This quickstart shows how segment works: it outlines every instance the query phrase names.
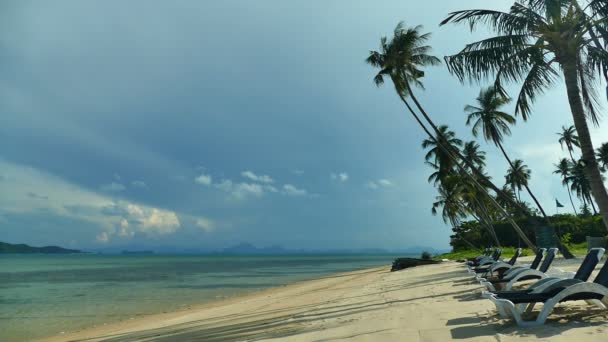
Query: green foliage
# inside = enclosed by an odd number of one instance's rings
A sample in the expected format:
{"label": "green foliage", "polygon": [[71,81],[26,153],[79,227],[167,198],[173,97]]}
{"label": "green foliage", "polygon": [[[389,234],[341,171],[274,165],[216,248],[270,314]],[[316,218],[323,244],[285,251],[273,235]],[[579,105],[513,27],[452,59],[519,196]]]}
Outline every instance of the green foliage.
{"label": "green foliage", "polygon": [[570,246],[571,244],[572,237],[571,233],[566,233],[562,235],[561,242],[563,245]]}
{"label": "green foliage", "polygon": [[[459,251],[455,251],[435,256],[433,259],[436,260],[448,259],[449,260],[462,260],[475,257],[485,252],[481,249],[477,250],[468,249],[464,249]],[[509,259],[514,255],[516,248],[512,247],[503,247],[503,251],[501,257],[504,259]],[[527,249],[523,249],[521,256],[527,256],[535,254],[531,250]]]}
{"label": "green foliage", "polygon": [[427,251],[423,251],[420,258],[423,260],[430,260],[432,259],[432,255],[431,253]]}
{"label": "green foliage", "polygon": [[[569,214],[561,214],[549,217],[548,221],[541,217],[529,218],[517,218],[516,222],[533,242],[536,243],[533,220],[535,220],[541,225],[549,225],[553,227],[563,235],[561,236],[569,235],[568,243],[574,246],[586,242],[586,236],[605,236],[605,230],[602,220],[600,216],[577,216]],[[452,229],[455,234],[451,236],[451,245],[454,251],[469,250],[470,246],[466,241],[476,246],[484,246],[493,245],[493,240],[487,230],[477,221],[467,221]],[[503,246],[524,246],[518,239],[518,236],[513,233],[511,225],[505,221],[492,222],[499,240]]]}

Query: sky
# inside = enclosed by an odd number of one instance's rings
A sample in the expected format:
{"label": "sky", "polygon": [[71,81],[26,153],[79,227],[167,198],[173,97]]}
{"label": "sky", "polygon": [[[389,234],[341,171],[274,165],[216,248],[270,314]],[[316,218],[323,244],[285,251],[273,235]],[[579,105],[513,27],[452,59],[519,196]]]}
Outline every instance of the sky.
{"label": "sky", "polygon": [[[306,0],[146,1],[4,1],[0,18],[0,241],[82,248],[134,247],[138,248],[219,249],[246,241],[261,246],[326,249],[371,248],[397,249],[418,246],[448,248],[450,228],[430,212],[436,191],[426,180],[431,171],[425,164],[420,144],[424,137],[389,86],[378,88],[372,82],[375,70],[363,62],[371,50],[378,48],[380,36],[390,35],[399,20],[432,32],[433,53],[440,58],[455,52],[485,33],[470,33],[466,27],[437,25],[450,11],[468,8],[508,8],[510,1],[457,0],[399,1]],[[553,213],[555,197],[567,205],[567,192],[553,172],[553,163],[566,154],[556,141],[561,126],[572,124],[564,87],[558,85],[539,99],[528,122],[519,122],[504,144],[511,157],[523,159],[532,169],[531,187],[545,208]],[[437,123],[448,124],[462,139],[472,140],[462,107],[473,103],[481,85],[459,83],[443,65],[426,70],[425,87],[417,96]],[[488,153],[488,172],[501,185],[507,166],[496,147],[479,142]],[[608,132],[605,128],[593,128],[595,146],[608,140]],[[608,109],[602,97],[603,112]]]}

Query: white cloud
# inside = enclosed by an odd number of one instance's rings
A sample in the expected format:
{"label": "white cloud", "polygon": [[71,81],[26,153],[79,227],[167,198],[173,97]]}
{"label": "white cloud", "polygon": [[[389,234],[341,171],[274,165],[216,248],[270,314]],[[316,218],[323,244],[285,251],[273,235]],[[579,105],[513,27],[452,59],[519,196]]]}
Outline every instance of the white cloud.
{"label": "white cloud", "polygon": [[123,184],[115,182],[111,182],[111,183],[102,185],[101,184],[100,189],[105,192],[121,192],[125,190],[126,188]]}
{"label": "white cloud", "polygon": [[381,188],[386,188],[394,186],[393,182],[387,179],[378,179],[380,180],[369,181],[366,185],[366,187],[373,190],[377,190]]}
{"label": "white cloud", "polygon": [[257,183],[236,183],[229,180],[224,179],[219,183],[214,184],[215,187],[227,193],[233,197],[237,199],[244,199],[250,197],[262,197],[265,191],[275,192],[272,190],[277,190],[273,186],[256,184]]}
{"label": "white cloud", "polygon": [[261,197],[264,193],[263,187],[261,185],[252,183],[237,183],[233,188],[231,194],[238,199],[242,199],[251,196],[257,197]]}
{"label": "white cloud", "polygon": [[200,184],[206,186],[210,186],[212,183],[212,178],[210,175],[202,174],[195,178],[195,182],[198,184]]}
{"label": "white cloud", "polygon": [[233,187],[233,182],[230,180],[223,179],[220,183],[216,183],[214,186],[219,189],[226,192],[231,192]]}
{"label": "white cloud", "polygon": [[389,187],[394,185],[390,180],[384,179],[380,179],[379,181],[378,179],[378,184],[385,187]]}
{"label": "white cloud", "polygon": [[287,184],[283,185],[283,190],[285,194],[292,196],[303,196],[307,195],[308,192],[304,189],[299,189],[293,185],[291,184]]}
{"label": "white cloud", "polygon": [[149,188],[148,187],[148,185],[144,182],[140,180],[136,180],[131,182],[131,186],[138,188],[145,189]]}
{"label": "white cloud", "polygon": [[243,171],[241,174],[242,177],[249,179],[256,182],[265,183],[273,183],[274,181],[270,176],[266,175],[257,175],[251,171],[247,170],[248,171]]}
{"label": "white cloud", "polygon": [[195,225],[200,228],[204,231],[208,233],[214,231],[215,229],[215,223],[211,220],[207,218],[201,217],[200,217],[195,221]]}
{"label": "white cloud", "polygon": [[[126,238],[134,237],[136,232],[144,234],[152,237],[176,232],[180,227],[180,220],[175,212],[122,200],[116,201],[106,195],[89,191],[65,181],[65,180],[38,170],[20,165],[4,162],[0,158],[0,167],[10,182],[3,182],[3,192],[8,196],[0,196],[0,208],[6,212],[22,214],[44,210],[54,215],[87,222],[82,229],[92,229],[90,237],[99,243],[110,243],[115,237]],[[48,193],[53,195],[43,202],[28,193]]]}
{"label": "white cloud", "polygon": [[279,192],[277,191],[279,190],[275,187],[270,185],[266,185],[263,187],[265,191],[275,193]]}
{"label": "white cloud", "polygon": [[171,211],[162,210],[155,208],[151,208],[153,209],[147,211],[143,217],[141,223],[140,231],[147,233],[157,234],[162,235],[170,234],[176,232],[180,227],[180,223],[179,219],[175,213]]}
{"label": "white cloud", "polygon": [[338,173],[331,173],[330,176],[331,179],[334,180],[341,182],[347,182],[349,178],[349,175],[345,172],[342,172]]}
{"label": "white cloud", "polygon": [[102,232],[96,236],[96,240],[100,243],[104,243],[104,244],[109,242],[110,240],[110,235],[108,232],[104,231],[105,232]]}

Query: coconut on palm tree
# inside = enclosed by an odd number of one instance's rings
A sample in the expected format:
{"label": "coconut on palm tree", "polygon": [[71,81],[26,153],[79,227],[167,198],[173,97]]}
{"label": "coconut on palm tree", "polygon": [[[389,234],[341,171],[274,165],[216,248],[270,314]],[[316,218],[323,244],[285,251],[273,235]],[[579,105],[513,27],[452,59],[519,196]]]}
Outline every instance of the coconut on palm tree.
{"label": "coconut on palm tree", "polygon": [[[422,87],[421,79],[425,76],[422,67],[440,64],[437,58],[428,54],[431,48],[426,43],[430,36],[428,33],[424,34],[420,33],[421,27],[407,28],[401,23],[394,29],[394,36],[390,40],[385,37],[381,38],[380,51],[371,51],[366,62],[380,70],[373,79],[378,87],[384,83],[385,78],[390,78],[399,97],[417,122],[431,140],[435,139],[435,134],[439,136],[438,145],[455,163],[457,168],[464,170],[471,181],[478,184],[482,188],[475,177],[483,179],[484,175],[469,161],[464,158],[458,150],[453,150],[445,144],[437,126],[433,122],[412,92],[412,85]],[[526,237],[522,229],[507,215],[508,220],[525,243],[532,249],[537,249],[530,239]],[[410,104],[409,99],[413,101],[415,106],[430,126],[434,133],[432,134]],[[499,188],[486,179],[483,180],[488,186],[500,196],[504,196]],[[462,162],[473,171],[474,177],[466,172],[460,162]],[[505,213],[504,209],[491,197],[492,204]]]}
{"label": "coconut on palm tree", "polygon": [[[467,105],[464,109],[468,114],[466,124],[472,126],[472,132],[475,137],[479,136],[480,130],[486,142],[492,142],[499,148],[511,168],[514,168],[514,164],[506,152],[502,143],[505,136],[511,135],[510,125],[514,125],[517,121],[513,116],[503,111],[501,108],[509,103],[510,99],[497,91],[494,87],[488,87],[480,91],[479,95],[476,99],[477,105]],[[546,213],[538,200],[531,190],[527,182],[522,185],[526,190],[544,216],[547,217]]]}
{"label": "coconut on palm tree", "polygon": [[577,216],[578,214],[572,198],[571,189],[569,183],[570,172],[574,164],[566,158],[562,158],[555,166],[556,168],[553,173],[558,174],[562,177],[562,183],[567,189],[570,201],[574,212]]}
{"label": "coconut on palm tree", "polygon": [[532,103],[544,91],[554,85],[561,75],[565,81],[569,105],[575,127],[579,137],[584,169],[590,183],[591,191],[600,209],[605,225],[608,230],[608,194],[602,180],[588,126],[588,118],[594,125],[598,123],[592,85],[597,76],[595,69],[606,71],[608,67],[608,53],[597,40],[608,41],[603,18],[607,13],[605,1],[591,1],[589,5],[582,9],[575,0],[516,1],[508,12],[482,9],[466,10],[451,13],[441,24],[454,23],[467,23],[472,30],[483,24],[495,33],[493,37],[469,44],[460,52],[455,55],[445,57],[449,71],[462,80],[482,80],[492,76],[496,88],[504,94],[504,84],[511,82],[521,83],[521,89],[516,100],[516,115],[521,115],[524,122],[530,116]]}
{"label": "coconut on palm tree", "polygon": [[569,127],[562,126],[562,132],[556,134],[560,137],[558,141],[563,150],[564,145],[566,146],[571,158],[572,162],[576,162],[573,155],[574,148],[575,146],[580,148],[580,144],[578,135],[576,134],[576,130],[573,125]]}

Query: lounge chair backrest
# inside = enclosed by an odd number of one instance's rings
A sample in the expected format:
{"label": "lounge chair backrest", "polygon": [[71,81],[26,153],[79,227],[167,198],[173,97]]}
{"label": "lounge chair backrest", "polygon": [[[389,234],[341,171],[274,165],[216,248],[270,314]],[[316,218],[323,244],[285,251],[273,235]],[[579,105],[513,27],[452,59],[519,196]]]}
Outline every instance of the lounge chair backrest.
{"label": "lounge chair backrest", "polygon": [[500,257],[502,253],[502,249],[498,248],[495,253],[493,257],[493,258],[496,262]]}
{"label": "lounge chair backrest", "polygon": [[521,254],[522,253],[522,249],[521,248],[517,248],[513,256],[508,262],[508,264],[513,265],[514,265],[517,259]]}
{"label": "lounge chair backrest", "polygon": [[530,269],[537,269],[546,251],[546,249],[544,248],[539,248],[536,255],[534,260],[533,261],[530,266]]}
{"label": "lounge chair backrest", "polygon": [[587,281],[591,275],[591,274],[604,253],[604,248],[592,248],[587,254],[576,273],[574,278],[582,281]]}
{"label": "lounge chair backrest", "polygon": [[557,252],[557,248],[550,248],[547,253],[544,260],[539,269],[539,271],[545,273],[549,268]]}
{"label": "lounge chair backrest", "polygon": [[606,287],[608,287],[608,262],[605,262],[603,267],[601,268],[594,281],[594,283],[597,283],[602,285]]}

